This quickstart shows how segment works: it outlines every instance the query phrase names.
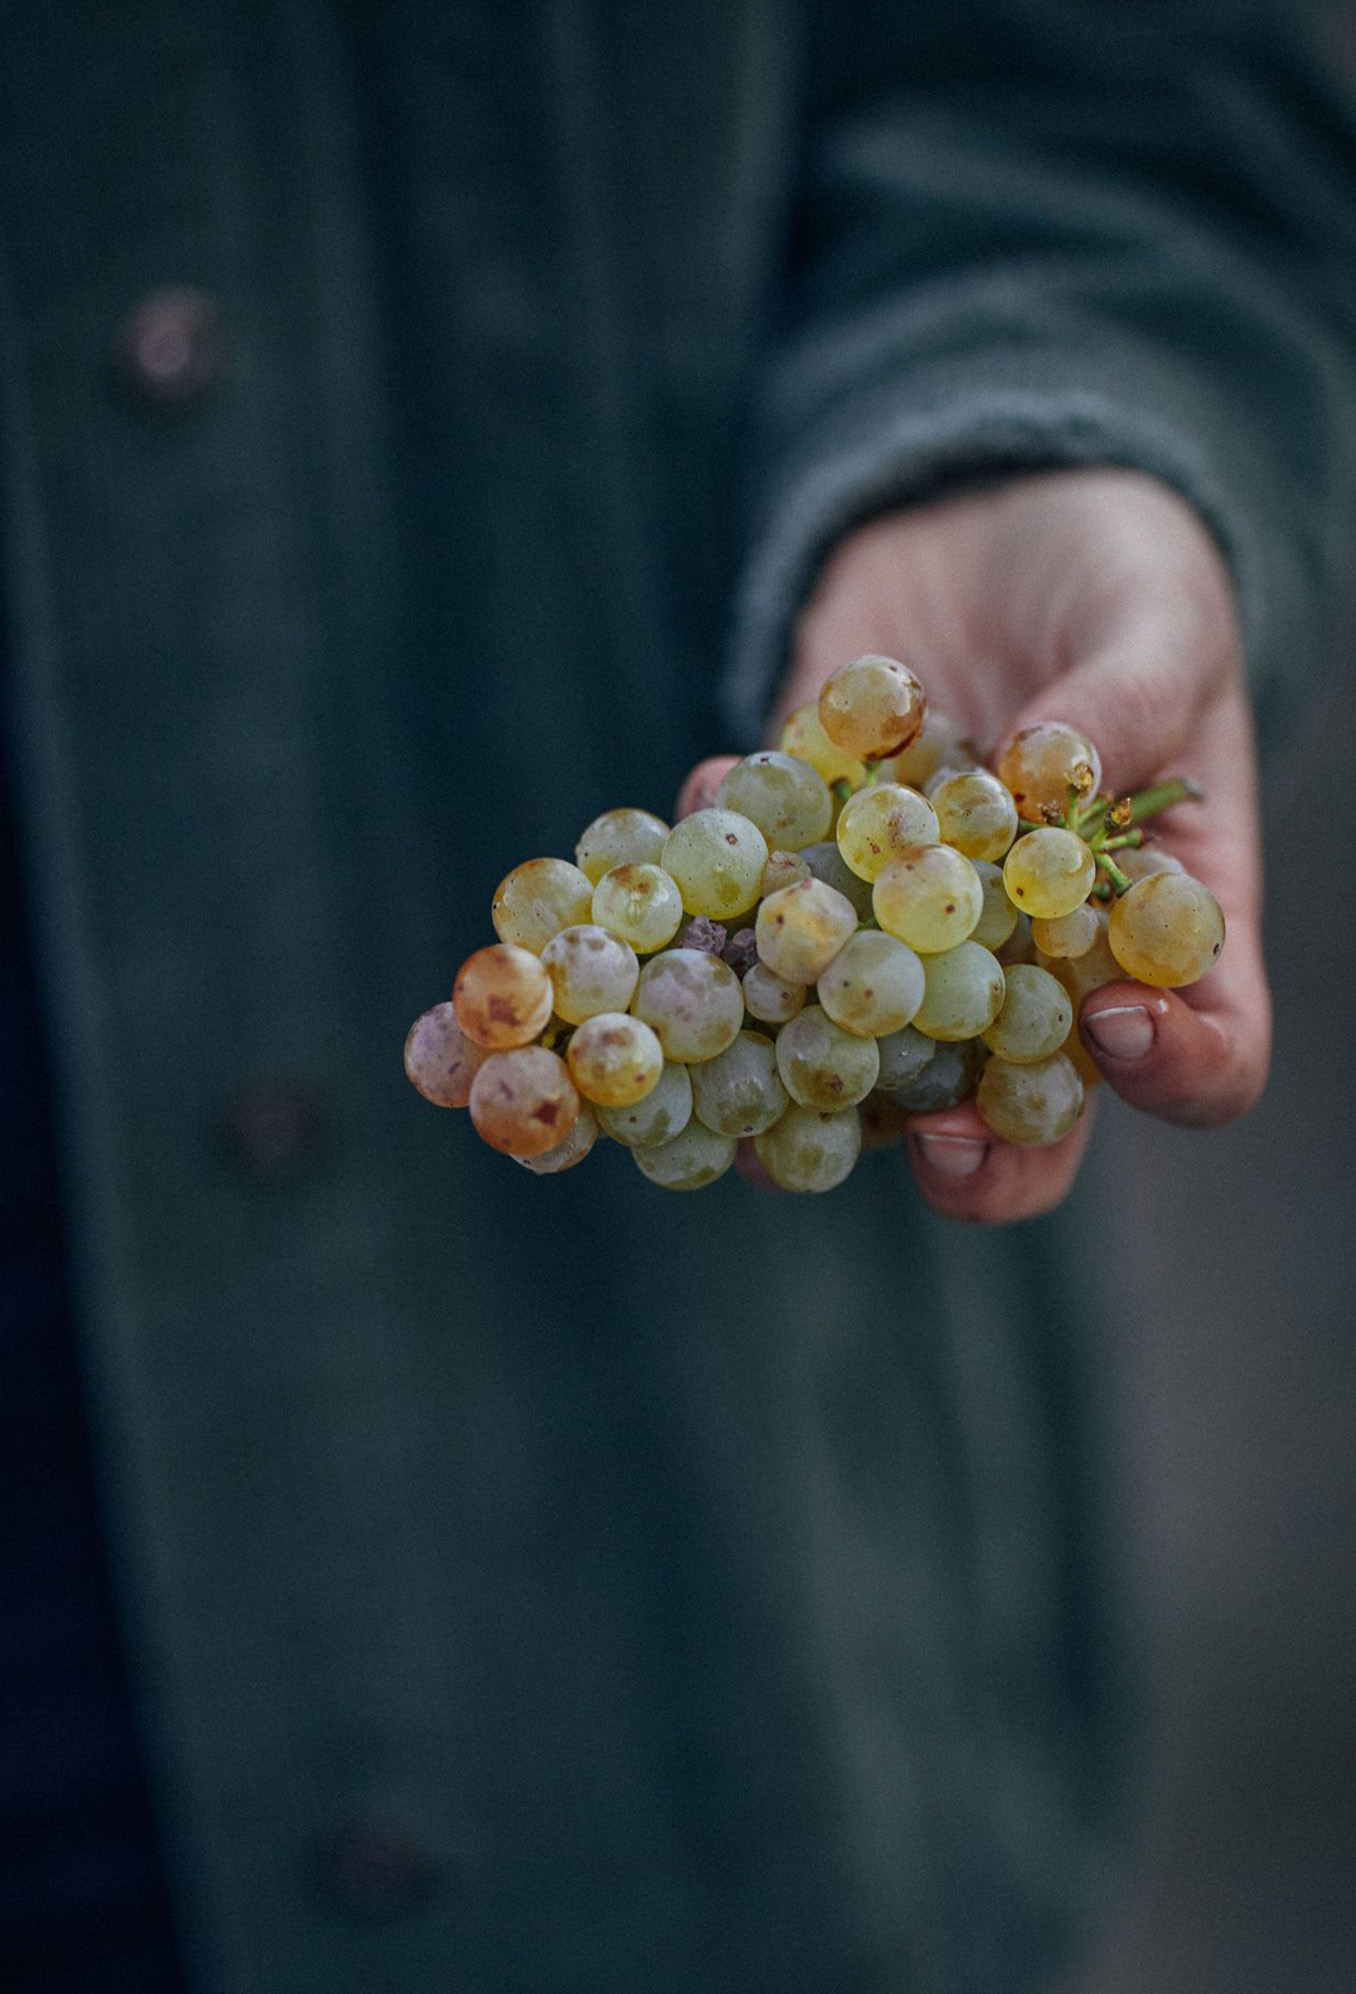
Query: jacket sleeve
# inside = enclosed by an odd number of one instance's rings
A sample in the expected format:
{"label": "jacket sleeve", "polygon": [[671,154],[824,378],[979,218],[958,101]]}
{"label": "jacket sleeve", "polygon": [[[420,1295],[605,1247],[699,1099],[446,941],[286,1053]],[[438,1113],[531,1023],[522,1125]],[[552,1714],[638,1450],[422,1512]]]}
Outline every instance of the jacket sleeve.
{"label": "jacket sleeve", "polygon": [[804,160],[781,326],[767,359],[755,429],[752,549],[737,617],[726,713],[741,739],[752,737],[786,657],[791,626],[829,546],[864,518],[970,478],[1035,466],[1120,463],[1156,474],[1192,502],[1220,542],[1235,577],[1253,682],[1265,707],[1317,662],[1332,639],[1347,570],[1356,564],[1356,129],[1320,52],[1281,11],[1253,5],[1034,3],[907,6],[879,1],[826,18],[826,45],[808,52]]}

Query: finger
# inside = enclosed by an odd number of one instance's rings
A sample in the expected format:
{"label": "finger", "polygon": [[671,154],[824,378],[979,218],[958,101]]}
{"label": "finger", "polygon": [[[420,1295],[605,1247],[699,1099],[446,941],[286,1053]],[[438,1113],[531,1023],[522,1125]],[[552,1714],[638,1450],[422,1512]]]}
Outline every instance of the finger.
{"label": "finger", "polygon": [[1153,989],[1131,982],[1108,985],[1085,1000],[1080,1017],[1080,1035],[1110,1086],[1131,1105],[1175,1124],[1200,1128],[1220,1126],[1237,1118],[1253,1106],[1265,1085],[1271,1045],[1271,1006],[1259,951],[1241,944],[1199,983],[1186,992]]}
{"label": "finger", "polygon": [[1093,1106],[1089,1103],[1075,1128],[1059,1142],[1042,1148],[1019,1148],[999,1140],[987,1128],[971,1101],[955,1108],[909,1118],[907,1147],[916,1183],[927,1204],[942,1216],[971,1223],[1007,1224],[1043,1216],[1061,1203],[1071,1188],[1090,1133]]}
{"label": "finger", "polygon": [[706,758],[693,768],[684,781],[675,804],[675,818],[680,819],[697,810],[714,806],[718,787],[725,774],[735,765],[738,757],[728,755]]}

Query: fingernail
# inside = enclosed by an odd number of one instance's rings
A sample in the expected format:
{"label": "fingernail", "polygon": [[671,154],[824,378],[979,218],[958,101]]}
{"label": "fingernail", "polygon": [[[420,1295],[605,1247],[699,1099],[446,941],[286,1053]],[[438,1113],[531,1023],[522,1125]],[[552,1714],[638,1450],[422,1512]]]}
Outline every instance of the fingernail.
{"label": "fingernail", "polygon": [[938,1134],[917,1134],[914,1139],[923,1161],[940,1175],[957,1179],[969,1177],[977,1172],[987,1157],[989,1145],[985,1140],[965,1136]]}
{"label": "fingernail", "polygon": [[1132,1061],[1143,1058],[1152,1048],[1154,1041],[1154,1027],[1146,1008],[1140,1004],[1109,1007],[1087,1015],[1083,1021],[1084,1029],[1098,1050],[1117,1060]]}

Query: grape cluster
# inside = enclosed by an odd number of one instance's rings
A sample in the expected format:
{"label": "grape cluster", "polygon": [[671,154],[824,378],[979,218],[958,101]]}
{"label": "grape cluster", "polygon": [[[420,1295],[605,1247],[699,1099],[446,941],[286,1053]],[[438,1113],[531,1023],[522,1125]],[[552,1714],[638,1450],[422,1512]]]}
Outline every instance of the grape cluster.
{"label": "grape cluster", "polygon": [[1189,984],[1209,969],[1223,947],[1224,921],[1212,894],[1142,834],[1142,821],[1195,792],[1178,780],[1124,799],[1102,794],[1098,751],[1069,726],[1051,721],[1019,732],[990,771],[951,721],[928,710],[918,678],[898,661],[870,655],[845,664],[786,724],[779,749],[749,755],[726,773],[713,802],[672,826],[639,807],[607,810],[583,831],[573,861],[538,857],[510,871],[493,898],[496,941],[463,963],[451,997],[417,1019],[406,1040],[405,1068],[416,1089],[439,1106],[466,1107],[481,1138],[540,1174],[579,1163],[602,1134],[628,1147],[650,1181],[676,1191],[703,1188],[731,1167],[740,1138],[752,1138],[765,1173],[787,1191],[826,1192],[850,1174],[864,1144],[897,1136],[908,1113],[949,1108],[973,1093],[979,1115],[1000,1139],[1028,1147],[1056,1142],[1074,1127],[1097,1072],[1073,1027],[1087,994],[1123,976],[1163,988]]}

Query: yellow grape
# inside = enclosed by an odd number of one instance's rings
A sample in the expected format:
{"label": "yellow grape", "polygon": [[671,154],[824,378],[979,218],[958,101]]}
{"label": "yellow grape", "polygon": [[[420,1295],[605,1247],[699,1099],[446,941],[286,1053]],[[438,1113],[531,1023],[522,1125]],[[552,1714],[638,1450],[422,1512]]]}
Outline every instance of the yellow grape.
{"label": "yellow grape", "polygon": [[991,861],[971,859],[980,881],[983,897],[980,916],[969,938],[996,952],[1010,941],[1021,917],[1007,895],[1001,867]]}
{"label": "yellow grape", "polygon": [[554,991],[554,1012],[568,1023],[579,1024],[598,1013],[625,1011],[634,993],[640,968],[635,951],[628,943],[598,925],[586,924],[564,929],[547,944],[540,959]]}
{"label": "yellow grape", "polygon": [[549,1023],[553,1006],[551,978],[536,954],[522,947],[501,943],[477,950],[460,968],[454,984],[453,1005],[460,1028],[475,1044],[497,1052],[523,1046],[536,1039]]}
{"label": "yellow grape", "polygon": [[622,1012],[603,1012],[590,1017],[572,1034],[566,1053],[570,1074],[580,1093],[590,1101],[606,1108],[623,1107],[644,1099],[658,1083],[664,1066],[664,1054],[656,1034],[642,1020]]}
{"label": "yellow grape", "polygon": [[593,922],[627,943],[639,954],[651,954],[666,946],[681,926],[684,913],[681,895],[675,881],[657,863],[623,863],[605,873],[594,888],[591,907]]}
{"label": "yellow grape", "polygon": [[662,1144],[636,1147],[632,1153],[639,1168],[650,1181],[663,1188],[680,1191],[701,1190],[722,1176],[734,1162],[737,1149],[737,1138],[714,1132],[694,1118],[680,1134]]}
{"label": "yellow grape", "polygon": [[976,1106],[986,1125],[1003,1140],[1021,1147],[1045,1146],[1064,1138],[1075,1126],[1083,1109],[1085,1089],[1071,1060],[1060,1051],[1045,1059],[1029,1064],[1015,1064],[999,1057],[991,1058],[981,1074],[975,1096]]}
{"label": "yellow grape", "polygon": [[1095,990],[1123,979],[1125,972],[1112,952],[1109,944],[1107,915],[1100,909],[1095,909],[1097,932],[1091,945],[1078,956],[1069,958],[1043,956],[1039,965],[1054,975],[1063,985],[1073,1000],[1076,1014],[1084,999]]}
{"label": "yellow grape", "polygon": [[492,922],[500,940],[539,953],[560,929],[587,922],[591,916],[593,885],[584,872],[565,861],[551,857],[532,860],[517,867],[502,880],[492,902]]}
{"label": "yellow grape", "polygon": [[1066,989],[1052,974],[1035,965],[1015,965],[1006,972],[1006,988],[1001,1010],[981,1035],[990,1052],[1015,1064],[1027,1064],[1050,1056],[1064,1045],[1073,1023],[1073,1005]]}
{"label": "yellow grape", "polygon": [[897,1032],[911,1022],[922,1003],[925,984],[922,960],[905,943],[882,931],[863,929],[851,938],[820,977],[816,988],[820,1004],[832,1021],[853,1035],[875,1039]]}
{"label": "yellow grape", "polygon": [[928,782],[944,767],[953,772],[978,763],[973,744],[954,720],[929,706],[920,732],[908,746],[882,761],[877,772],[879,779],[923,790]]}
{"label": "yellow grape", "polygon": [[1038,823],[1051,809],[1062,817],[1068,806],[1070,788],[1085,802],[1095,794],[1101,782],[1102,768],[1097,749],[1072,727],[1054,720],[1023,729],[1007,744],[997,762],[997,774],[1011,793],[1021,817]]}
{"label": "yellow grape", "polygon": [[1111,905],[1108,939],[1113,954],[1128,976],[1154,987],[1175,988],[1195,982],[1213,966],[1225,943],[1225,922],[1217,901],[1203,884],[1188,875],[1163,870],[1141,879]]}
{"label": "yellow grape", "polygon": [[894,784],[872,783],[848,799],[839,816],[836,836],[838,848],[847,866],[860,879],[874,883],[887,863],[915,845],[935,844],[938,840],[938,818],[931,804],[915,790]]}
{"label": "yellow grape", "polygon": [[834,1023],[820,1006],[808,1006],[781,1029],[776,1042],[776,1062],[781,1079],[792,1099],[803,1107],[829,1110],[855,1105],[873,1089],[879,1072],[879,1054],[874,1040],[850,1034]]}
{"label": "yellow grape", "polygon": [[1159,872],[1170,871],[1180,875],[1186,872],[1180,860],[1159,845],[1147,843],[1139,847],[1125,847],[1114,855],[1120,870],[1133,882]]}
{"label": "yellow grape", "polygon": [[988,770],[981,768],[950,776],[930,792],[931,805],[935,812],[942,840],[973,861],[998,861],[1006,855],[1018,831],[1018,814],[1015,802],[1004,784]]}
{"label": "yellow grape", "polygon": [[601,1128],[615,1140],[630,1148],[660,1144],[678,1135],[687,1125],[692,1115],[693,1095],[688,1068],[680,1064],[666,1063],[655,1086],[638,1103],[612,1108],[598,1105],[597,1116]]}
{"label": "yellow grape", "polygon": [[767,843],[757,825],[735,811],[719,808],[697,810],[676,825],[663,846],[662,868],[677,882],[687,914],[724,922],[753,908],[758,900],[769,853]]}
{"label": "yellow grape", "polygon": [[925,984],[923,998],[913,1020],[915,1028],[928,1037],[948,1041],[959,1041],[983,1035],[1000,1010],[1005,992],[1005,973],[991,952],[973,941],[966,941],[947,951],[927,955],[923,961]]}
{"label": "yellow grape", "polygon": [[917,737],[923,725],[926,707],[922,686],[912,672],[900,662],[870,653],[847,663],[832,674],[821,689],[818,707],[820,722],[829,738],[848,753],[871,762],[897,753]]}
{"label": "yellow grape", "polygon": [[756,923],[757,950],[763,963],[786,981],[805,984],[816,981],[857,928],[857,911],[845,896],[816,878],[782,889],[762,901]]}
{"label": "yellow grape", "polygon": [[479,1135],[492,1147],[517,1157],[541,1155],[564,1141],[580,1111],[580,1097],[562,1058],[538,1045],[490,1054],[476,1073],[469,1097],[470,1116]]}
{"label": "yellow grape", "polygon": [[718,957],[700,950],[670,949],[654,957],[642,968],[632,1006],[633,1014],[653,1028],[668,1060],[690,1065],[714,1057],[731,1045],[744,1023],[744,1007],[741,987],[732,970]]}
{"label": "yellow grape", "polygon": [[1034,944],[1044,955],[1064,959],[1076,959],[1086,954],[1096,943],[1099,932],[1099,918],[1097,910],[1091,903],[1084,902],[1065,915],[1052,919],[1034,918],[1031,925]]}
{"label": "yellow grape", "polygon": [[861,760],[844,752],[826,734],[820,721],[817,701],[810,701],[795,709],[784,725],[779,746],[782,751],[810,765],[829,784],[845,779],[854,789],[866,780],[866,770]]}
{"label": "yellow grape", "polygon": [[761,830],[770,848],[791,852],[826,837],[833,818],[833,799],[824,778],[806,762],[782,751],[762,751],[744,758],[728,771],[719,786],[716,799],[719,806],[748,818]]}
{"label": "yellow grape", "polygon": [[662,819],[645,810],[632,807],[619,807],[605,812],[593,820],[581,836],[575,854],[577,864],[595,886],[609,870],[619,865],[634,863],[657,864],[670,828]]}
{"label": "yellow grape", "polygon": [[777,1025],[785,1024],[803,1008],[807,996],[806,985],[781,978],[762,961],[756,961],[743,976],[742,985],[745,1006],[751,1016],[762,1022]]}
{"label": "yellow grape", "polygon": [[793,1105],[773,1127],[755,1138],[755,1151],[765,1171],[781,1189],[801,1193],[823,1193],[843,1182],[855,1166],[862,1147],[861,1119],[855,1106],[837,1110],[819,1110]]}
{"label": "yellow grape", "polygon": [[1042,827],[1023,835],[1012,847],[1004,866],[1005,886],[1016,906],[1034,918],[1053,919],[1070,913],[1085,901],[1096,879],[1096,863],[1086,843],[1074,833],[1057,827]]}
{"label": "yellow grape", "polygon": [[972,933],[983,909],[983,889],[974,865],[961,854],[944,845],[918,845],[890,860],[874,884],[873,905],[878,925],[922,954],[937,953],[956,947]]}
{"label": "yellow grape", "polygon": [[423,1014],[411,1027],[405,1043],[404,1060],[406,1075],[425,1099],[438,1106],[462,1108],[468,1104],[473,1078],[489,1053],[469,1038],[458,1024],[451,1001],[438,1004]]}

